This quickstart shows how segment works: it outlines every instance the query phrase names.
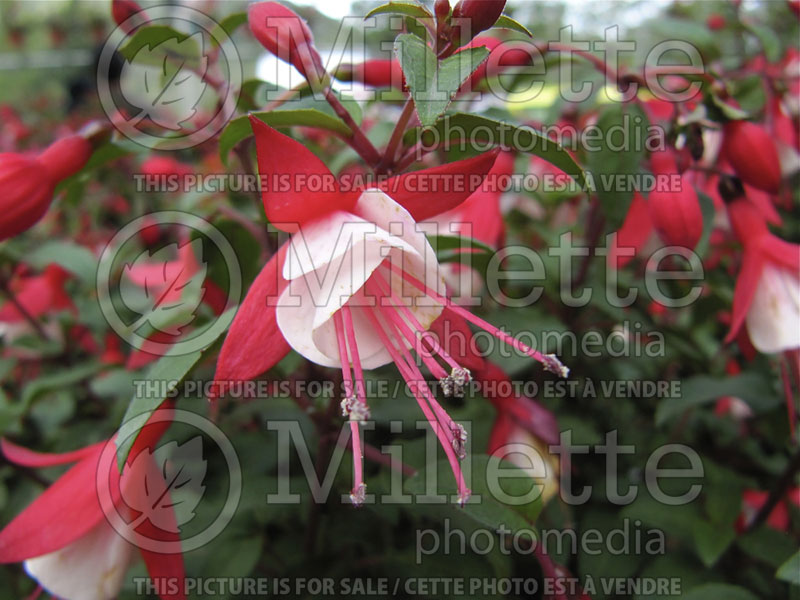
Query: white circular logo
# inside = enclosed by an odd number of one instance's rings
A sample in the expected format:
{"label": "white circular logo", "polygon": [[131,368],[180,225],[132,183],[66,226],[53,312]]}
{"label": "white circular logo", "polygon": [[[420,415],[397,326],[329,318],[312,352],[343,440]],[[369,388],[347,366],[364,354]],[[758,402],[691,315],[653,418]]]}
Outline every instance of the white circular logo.
{"label": "white circular logo", "polygon": [[[178,554],[202,547],[221,533],[235,515],[241,497],[242,475],[239,459],[231,442],[217,426],[196,413],[168,408],[137,416],[123,424],[116,436],[106,444],[99,459],[96,477],[98,499],[107,521],[117,533],[140,549],[161,554]],[[228,473],[228,491],[222,507],[211,522],[195,533],[181,540],[181,528],[196,518],[196,509],[206,494],[205,480],[208,466],[207,455],[203,446],[204,435],[214,443],[223,457]],[[117,463],[117,440],[125,441],[133,436],[144,435],[142,428],[164,430],[174,423],[183,424],[197,431],[197,435],[182,443],[168,442],[156,447],[144,444],[128,457],[121,475]]]}
{"label": "white circular logo", "polygon": [[109,120],[123,135],[143,146],[165,150],[178,150],[193,147],[215,136],[234,115],[242,82],[242,69],[238,52],[224,28],[204,13],[187,6],[172,5],[153,7],[133,15],[113,31],[102,48],[98,62],[97,81],[99,99]]}
{"label": "white circular logo", "polygon": [[[104,317],[119,337],[134,347],[154,355],[181,355],[204,349],[214,341],[228,328],[234,317],[233,307],[238,306],[242,290],[241,272],[235,250],[222,232],[201,217],[178,211],[163,211],[144,215],[127,224],[109,241],[99,260],[96,282],[98,301]],[[141,249],[135,241],[148,227],[182,228],[177,237],[181,242],[169,243],[155,250]],[[227,280],[227,295],[208,278],[210,257],[205,257],[204,247],[213,249]],[[206,320],[198,318],[204,304],[212,305],[213,318]]]}

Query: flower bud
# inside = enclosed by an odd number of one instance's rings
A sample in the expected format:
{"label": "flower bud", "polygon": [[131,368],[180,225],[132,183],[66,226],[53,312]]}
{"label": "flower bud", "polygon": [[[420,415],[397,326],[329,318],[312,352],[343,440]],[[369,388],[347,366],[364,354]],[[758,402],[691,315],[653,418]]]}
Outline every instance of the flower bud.
{"label": "flower bud", "polygon": [[434,12],[438,22],[443,22],[449,17],[451,8],[450,5],[449,0],[436,0],[434,4]]}
{"label": "flower bud", "polygon": [[291,64],[307,79],[311,76],[320,77],[323,72],[322,61],[314,45],[313,35],[306,22],[292,10],[276,2],[261,2],[250,6],[248,12],[249,27],[258,41],[268,50],[282,60]]}
{"label": "flower bud", "polygon": [[499,18],[506,4],[506,0],[461,0],[454,8],[452,13],[453,27],[453,42],[460,46],[467,42],[481,32],[491,28]]}
{"label": "flower bud", "polygon": [[707,18],[706,24],[709,30],[713,31],[717,31],[723,29],[726,24],[726,20],[722,15],[718,13],[714,13]]}
{"label": "flower bud", "polygon": [[677,174],[677,168],[671,154],[662,152],[652,156],[651,163],[657,180],[656,187],[648,196],[648,206],[652,221],[659,235],[665,243],[694,249],[701,237],[703,228],[702,214],[696,192],[685,176],[681,177],[677,185],[672,183],[672,178],[667,185],[664,176]]}
{"label": "flower bud", "polygon": [[723,155],[731,165],[741,180],[745,183],[772,194],[778,193],[781,182],[781,171],[778,153],[771,136],[760,126],[746,121],[729,121],[724,128]]}
{"label": "flower bud", "polygon": [[[129,33],[139,26],[149,20],[142,8],[135,0],[112,0],[112,17],[115,23],[122,28],[125,33]],[[128,22],[134,15],[138,15],[136,20]]]}
{"label": "flower bud", "polygon": [[44,215],[50,205],[56,184],[80,170],[88,160],[91,153],[91,146],[84,138],[77,136],[70,136],[54,143],[38,157],[34,158],[16,153],[0,153],[0,188],[4,191],[0,197],[0,241],[14,236],[30,228]]}
{"label": "flower bud", "polygon": [[353,81],[361,83],[369,87],[393,87],[397,89],[404,89],[405,83],[403,72],[399,62],[392,59],[371,59],[362,63],[353,65],[340,65],[334,76],[341,81]]}

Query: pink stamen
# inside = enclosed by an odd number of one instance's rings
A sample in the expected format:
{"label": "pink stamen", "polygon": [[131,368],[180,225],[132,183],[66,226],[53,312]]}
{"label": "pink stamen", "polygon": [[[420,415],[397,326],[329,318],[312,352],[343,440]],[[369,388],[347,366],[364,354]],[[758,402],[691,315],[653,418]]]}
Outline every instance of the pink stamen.
{"label": "pink stamen", "polygon": [[[353,382],[351,377],[350,362],[348,358],[347,343],[344,328],[343,317],[344,309],[334,314],[334,323],[337,339],[340,361],[342,365],[342,372],[346,398],[342,402],[343,413],[349,414],[352,410],[353,390]],[[349,423],[351,431],[354,478],[354,485],[350,497],[353,504],[357,506],[363,503],[365,495],[365,485],[363,481],[363,456],[360,435],[359,421],[351,418]],[[357,380],[361,371],[360,362],[357,357],[357,352],[354,342],[350,347],[353,349],[354,363],[358,363]]]}
{"label": "pink stamen", "polygon": [[[451,441],[424,398],[418,392],[420,386],[416,385],[413,375],[403,358],[398,354],[398,350],[388,336],[374,311],[361,307],[372,323],[383,344],[389,352],[399,371],[411,389],[423,413],[436,434],[444,450],[457,482],[460,500],[462,504],[468,499],[469,493],[465,483],[458,459],[452,447]],[[421,381],[421,377],[416,380]]]}
{"label": "pink stamen", "polygon": [[[393,306],[400,310],[418,332],[424,332],[427,330],[421,324],[412,311],[398,298],[389,284],[378,271],[375,273],[374,281],[379,287],[383,293],[389,297]],[[423,336],[422,339],[431,351],[437,354],[453,369],[461,369],[460,365],[451,357],[437,341],[430,336]],[[445,375],[436,377],[446,377],[446,372]]]}
{"label": "pink stamen", "polygon": [[434,290],[430,288],[413,276],[395,265],[390,261],[385,261],[383,265],[400,275],[406,281],[436,301],[445,306],[466,320],[483,329],[508,345],[542,363],[545,369],[562,377],[568,377],[569,369],[560,362],[556,356],[550,354],[545,355],[503,332],[494,326],[447,299]]}

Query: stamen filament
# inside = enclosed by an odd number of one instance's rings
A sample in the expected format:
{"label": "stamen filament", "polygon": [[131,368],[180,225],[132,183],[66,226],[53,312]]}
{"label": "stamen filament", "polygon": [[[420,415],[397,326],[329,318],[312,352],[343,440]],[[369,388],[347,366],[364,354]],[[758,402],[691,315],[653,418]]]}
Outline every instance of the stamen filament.
{"label": "stamen filament", "polygon": [[483,329],[495,337],[519,351],[533,358],[541,363],[545,369],[565,378],[569,375],[569,369],[553,354],[544,354],[531,348],[520,341],[510,336],[484,320],[468,311],[457,304],[452,302],[424,284],[415,277],[389,261],[382,264],[400,275],[406,281],[439,303],[448,308],[466,320]]}
{"label": "stamen filament", "polygon": [[469,495],[469,491],[466,486],[457,456],[447,435],[433,411],[418,391],[420,386],[416,385],[414,378],[403,358],[398,354],[398,350],[388,336],[378,317],[377,311],[362,307],[360,307],[372,323],[377,333],[415,397],[423,413],[436,434],[442,446],[457,482],[459,493],[460,503],[465,503]]}

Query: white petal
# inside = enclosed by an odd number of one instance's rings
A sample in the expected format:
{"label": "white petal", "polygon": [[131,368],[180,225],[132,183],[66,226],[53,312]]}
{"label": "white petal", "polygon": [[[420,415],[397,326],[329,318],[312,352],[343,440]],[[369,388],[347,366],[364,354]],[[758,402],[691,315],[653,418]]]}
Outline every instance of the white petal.
{"label": "white petal", "polygon": [[133,546],[118,534],[104,519],[99,524],[73,543],[55,552],[25,561],[24,566],[29,575],[37,580],[51,595],[68,600],[111,600],[118,595],[124,576],[131,561]]}
{"label": "white petal", "polygon": [[[418,279],[432,285],[444,296],[445,288],[433,250],[408,213],[384,193],[377,190],[370,190],[361,195],[355,210],[359,216],[343,212],[333,213],[330,217],[311,224],[293,236],[284,269],[284,277],[290,280],[276,307],[277,323],[288,343],[299,353],[311,361],[325,366],[340,367],[336,335],[332,317],[346,302],[353,306],[363,302],[363,294],[357,295],[368,279],[383,261],[390,258]],[[368,370],[391,362],[391,358],[371,324],[357,307],[352,312],[359,354],[363,367]],[[434,302],[411,303],[410,308],[423,327],[428,328],[442,311],[442,307]],[[417,298],[425,295],[395,277],[391,277],[392,286],[400,297]]]}
{"label": "white petal", "polygon": [[754,346],[762,353],[776,353],[792,349],[800,348],[800,274],[768,264],[764,268],[751,305],[748,311],[746,321],[749,335]]}

